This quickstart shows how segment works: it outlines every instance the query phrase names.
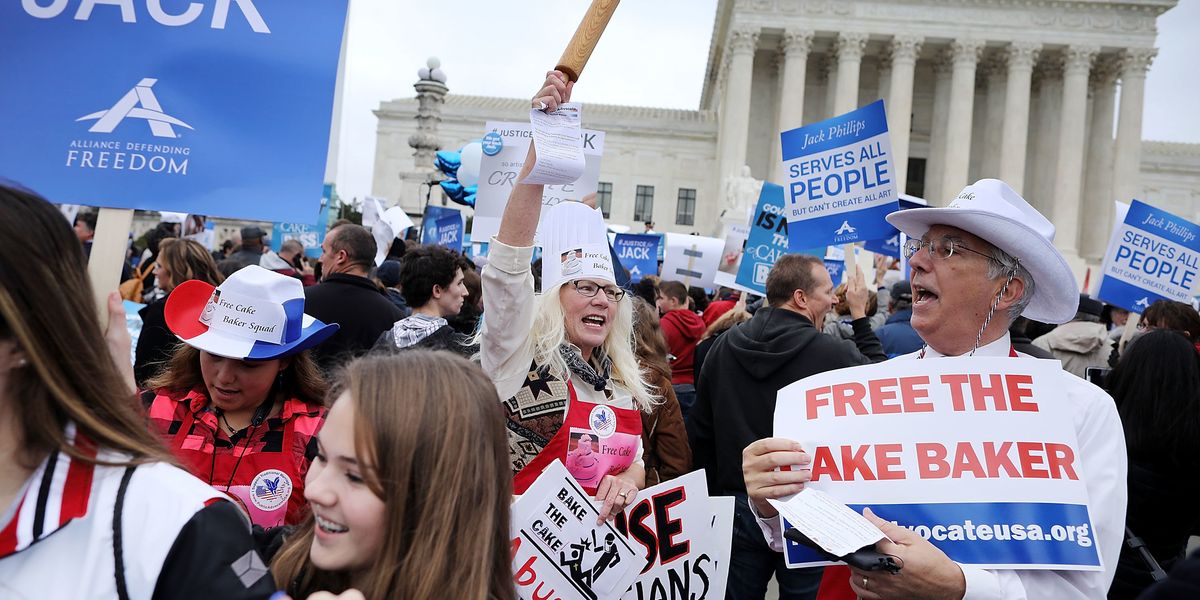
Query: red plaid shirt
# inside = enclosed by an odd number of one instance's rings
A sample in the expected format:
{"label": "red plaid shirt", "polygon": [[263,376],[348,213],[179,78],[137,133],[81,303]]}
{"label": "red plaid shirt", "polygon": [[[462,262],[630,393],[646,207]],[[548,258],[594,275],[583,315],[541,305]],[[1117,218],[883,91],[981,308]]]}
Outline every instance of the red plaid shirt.
{"label": "red plaid shirt", "polygon": [[[204,388],[199,386],[189,391],[155,390],[148,412],[152,423],[171,449],[194,475],[221,490],[225,490],[230,486],[249,485],[258,471],[246,467],[238,463],[253,463],[255,455],[287,452],[291,457],[282,461],[295,487],[287,512],[286,524],[297,524],[303,517],[305,504],[302,493],[303,480],[317,451],[315,437],[324,421],[327,409],[321,405],[294,398],[286,399],[279,414],[265,420],[261,426],[244,429],[230,436],[219,427],[217,415]],[[284,449],[285,429],[292,427],[290,447]],[[190,425],[185,433],[180,431],[188,421]]]}

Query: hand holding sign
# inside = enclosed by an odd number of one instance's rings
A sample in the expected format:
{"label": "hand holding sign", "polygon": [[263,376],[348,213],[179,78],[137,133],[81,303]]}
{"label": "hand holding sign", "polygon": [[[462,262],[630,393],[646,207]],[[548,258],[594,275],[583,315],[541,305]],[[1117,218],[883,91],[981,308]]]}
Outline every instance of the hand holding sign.
{"label": "hand holding sign", "polygon": [[875,544],[879,552],[897,557],[904,567],[899,573],[894,575],[851,568],[850,586],[861,599],[912,598],[963,598],[966,588],[965,578],[959,565],[948,558],[943,552],[916,533],[880,518],[867,507],[862,514],[889,537]]}
{"label": "hand holding sign", "polygon": [[798,442],[782,438],[765,438],[749,445],[743,452],[743,473],[748,496],[758,514],[764,517],[773,517],[779,513],[766,501],[792,495],[800,492],[811,478],[811,471],[807,468],[812,461]]}

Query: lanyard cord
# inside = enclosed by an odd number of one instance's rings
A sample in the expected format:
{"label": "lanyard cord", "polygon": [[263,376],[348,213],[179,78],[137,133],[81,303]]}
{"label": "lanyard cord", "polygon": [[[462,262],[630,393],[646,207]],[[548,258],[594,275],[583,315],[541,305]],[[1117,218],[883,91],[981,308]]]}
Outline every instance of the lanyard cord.
{"label": "lanyard cord", "polygon": [[[238,456],[224,491],[228,492],[236,475],[238,469],[253,440],[258,427],[265,421],[274,403],[274,389],[265,402],[256,410],[249,433],[246,435],[241,454]],[[213,450],[210,468],[210,476],[209,485],[214,487],[213,482],[215,477],[216,447],[217,438],[220,432],[220,423],[213,435]],[[236,445],[233,441],[231,436],[232,452],[236,452]],[[218,408],[218,420],[223,417]]]}

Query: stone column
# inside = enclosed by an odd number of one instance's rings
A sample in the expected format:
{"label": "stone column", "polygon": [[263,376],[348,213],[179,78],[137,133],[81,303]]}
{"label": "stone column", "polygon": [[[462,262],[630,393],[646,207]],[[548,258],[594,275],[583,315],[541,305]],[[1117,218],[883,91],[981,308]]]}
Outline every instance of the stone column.
{"label": "stone column", "polygon": [[1113,196],[1116,201],[1129,202],[1142,194],[1140,175],[1142,121],[1146,72],[1157,52],[1154,48],[1127,48],[1123,53],[1120,69],[1121,86],[1119,112],[1113,164]]}
{"label": "stone column", "polygon": [[891,73],[887,98],[887,113],[893,157],[893,166],[896,176],[896,185],[898,193],[905,193],[912,113],[913,80],[916,61],[922,45],[922,38],[917,36],[900,35],[895,37],[891,44]]}
{"label": "stone column", "polygon": [[951,44],[953,62],[947,123],[944,167],[940,189],[942,197],[937,199],[937,205],[944,205],[948,203],[950,195],[956,194],[967,185],[971,143],[971,119],[973,114],[975,89],[975,69],[984,44],[981,40],[959,39]]}
{"label": "stone column", "polygon": [[1089,262],[1099,263],[1102,259],[1107,248],[1113,217],[1112,193],[1113,129],[1115,106],[1115,84],[1119,69],[1118,62],[1111,57],[1097,61],[1092,73],[1090,84],[1093,100],[1087,156],[1083,208],[1080,253]]}
{"label": "stone column", "polygon": [[[780,48],[782,62],[780,72],[780,95],[777,116],[777,120],[780,132],[796,128],[803,125],[807,60],[811,49],[813,34],[811,30],[790,30],[785,31]],[[771,141],[774,159],[770,171],[773,175],[771,181],[780,185],[784,184],[786,180],[783,166],[779,137]]]}
{"label": "stone column", "polygon": [[930,155],[927,161],[925,184],[925,198],[933,206],[946,205],[941,188],[944,168],[945,153],[952,72],[952,58],[948,50],[942,50],[933,64],[935,79],[934,99],[930,137]]}
{"label": "stone column", "polygon": [[1058,157],[1053,189],[1052,218],[1056,228],[1055,245],[1061,249],[1070,262],[1077,262],[1079,257],[1078,236],[1082,194],[1088,80],[1092,64],[1100,47],[1071,45],[1064,53],[1063,91],[1058,140]]}
{"label": "stone column", "polygon": [[1008,48],[1005,56],[1007,64],[1007,73],[1005,91],[1004,116],[998,172],[998,177],[1003,180],[1019,193],[1023,193],[1026,161],[1031,88],[1032,69],[1042,45],[1029,42],[1013,42]]}
{"label": "stone column", "polygon": [[754,53],[756,49],[759,35],[758,29],[738,28],[731,31],[727,44],[730,60],[719,133],[720,143],[719,147],[720,181],[730,175],[735,174],[746,161]]}
{"label": "stone column", "polygon": [[838,60],[834,49],[822,59],[821,69],[826,83],[826,92],[824,100],[823,111],[826,118],[836,116],[835,105],[835,100],[838,83]]}
{"label": "stone column", "polygon": [[885,112],[891,109],[890,90],[892,75],[892,59],[890,47],[886,47],[878,58],[877,69],[877,81],[876,94],[877,98],[884,101]]}
{"label": "stone column", "polygon": [[435,165],[436,152],[442,147],[437,130],[442,118],[442,109],[448,90],[445,73],[440,69],[440,61],[432,56],[427,62],[427,66],[419,70],[418,75],[419,79],[413,86],[417,93],[418,109],[414,118],[417,123],[417,129],[408,139],[409,146],[414,149],[412,171],[400,174],[405,186],[412,186],[418,193],[407,193],[401,196],[398,202],[408,212],[422,212],[423,203],[418,199],[424,197],[420,189],[421,184],[430,184],[438,178]]}
{"label": "stone column", "polygon": [[1063,58],[1060,54],[1051,54],[1043,57],[1038,67],[1040,86],[1038,97],[1038,117],[1035,130],[1037,134],[1032,143],[1034,153],[1032,157],[1032,178],[1027,187],[1025,198],[1044,215],[1051,215],[1058,150],[1058,136],[1062,94],[1062,80]]}
{"label": "stone column", "polygon": [[862,57],[868,37],[865,33],[852,33],[840,33],[836,42],[838,61],[838,71],[836,91],[834,103],[834,115],[840,115],[858,108],[859,77]]}
{"label": "stone column", "polygon": [[1005,113],[1007,78],[1007,68],[1002,54],[994,54],[985,62],[984,75],[986,82],[986,102],[983,153],[980,165],[980,178],[995,178],[999,176],[999,169]]}

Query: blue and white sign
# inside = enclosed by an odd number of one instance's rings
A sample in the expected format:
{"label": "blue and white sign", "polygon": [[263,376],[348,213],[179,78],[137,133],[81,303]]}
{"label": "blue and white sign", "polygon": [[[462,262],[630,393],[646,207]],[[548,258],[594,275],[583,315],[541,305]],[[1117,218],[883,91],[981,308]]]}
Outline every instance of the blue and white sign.
{"label": "blue and white sign", "polygon": [[421,244],[439,244],[439,238],[437,222],[449,216],[455,216],[462,220],[461,212],[457,209],[448,207],[430,205],[426,207],[422,219]]}
{"label": "blue and white sign", "polygon": [[662,237],[658,235],[636,234],[616,234],[613,245],[617,258],[621,264],[629,273],[631,282],[636,282],[648,275],[658,275],[658,258],[660,254]]}
{"label": "blue and white sign", "polygon": [[481,146],[483,154],[490,156],[496,156],[503,148],[503,139],[500,134],[494,131],[490,131],[481,138]]}
{"label": "blue and white sign", "polygon": [[739,285],[755,291],[758,295],[765,295],[765,287],[767,276],[779,257],[789,252],[788,222],[785,217],[784,198],[784,189],[780,186],[764,181],[751,224],[743,255],[735,281]]}
{"label": "blue and white sign", "polygon": [[463,244],[463,221],[460,215],[448,215],[441,218],[436,221],[436,228],[438,240],[437,244],[445,247],[456,252],[461,252]]}
{"label": "blue and white sign", "polygon": [[1123,221],[1115,230],[1104,260],[1098,298],[1104,301],[1136,313],[1142,313],[1155,301],[1163,299],[1189,303],[1200,276],[1200,226],[1135,199],[1131,204]]}
{"label": "blue and white sign", "polygon": [[0,116],[0,130],[17,143],[0,144],[4,175],[57,202],[168,211],[262,221],[309,222],[316,214],[324,177],[333,99],[347,0],[172,2],[28,0],[0,4],[0,70],[7,88],[23,92],[6,96]]}
{"label": "blue and white sign", "polygon": [[311,258],[319,258],[322,252],[322,246],[327,230],[331,201],[333,194],[333,186],[326,183],[320,205],[320,211],[315,223],[280,222],[274,223],[271,239],[271,249],[276,252],[280,250],[284,241],[291,239],[296,239],[304,245],[304,254]]}
{"label": "blue and white sign", "polygon": [[843,247],[833,246],[829,246],[824,256],[824,264],[835,286],[843,282],[845,271],[845,253]]}
{"label": "blue and white sign", "polygon": [[828,120],[781,133],[782,157],[788,179],[785,200],[790,233],[796,247],[812,247],[888,238],[893,230],[884,217],[897,209],[897,197],[885,111],[881,100],[851,112]]}
{"label": "blue and white sign", "polygon": [[[867,241],[863,246],[864,250],[898,259],[901,258],[901,249],[905,238],[899,230],[891,227],[891,235],[885,238]],[[899,210],[904,210],[912,208],[923,208],[928,206],[922,202],[915,202],[902,197],[898,199]]]}

